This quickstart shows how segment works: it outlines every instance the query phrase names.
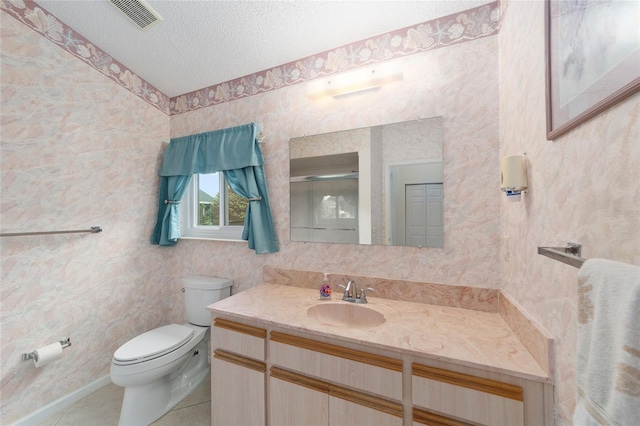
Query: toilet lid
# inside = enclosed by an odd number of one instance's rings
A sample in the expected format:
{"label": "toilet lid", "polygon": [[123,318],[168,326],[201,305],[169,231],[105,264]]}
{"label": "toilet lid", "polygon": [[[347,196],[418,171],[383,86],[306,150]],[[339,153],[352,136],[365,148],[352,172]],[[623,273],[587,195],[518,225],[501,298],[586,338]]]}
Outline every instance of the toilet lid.
{"label": "toilet lid", "polygon": [[120,347],[114,354],[114,360],[124,362],[140,361],[145,359],[157,357],[172,351],[180,347],[189,341],[195,332],[191,328],[176,324],[171,324],[154,329],[144,333],[132,339]]}

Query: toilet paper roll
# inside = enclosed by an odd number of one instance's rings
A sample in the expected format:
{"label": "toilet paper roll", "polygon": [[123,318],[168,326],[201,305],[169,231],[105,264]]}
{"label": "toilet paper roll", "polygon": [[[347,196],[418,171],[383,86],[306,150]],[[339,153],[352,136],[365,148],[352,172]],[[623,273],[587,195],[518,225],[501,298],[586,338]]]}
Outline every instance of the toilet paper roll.
{"label": "toilet paper roll", "polygon": [[504,157],[502,161],[501,189],[506,190],[518,190],[516,191],[526,190],[528,186],[526,168],[526,163],[524,157],[525,156],[517,155],[516,156]]}
{"label": "toilet paper roll", "polygon": [[34,365],[38,368],[46,365],[56,360],[61,358],[62,354],[62,346],[59,341],[58,342],[36,349],[34,352],[36,356],[34,360]]}

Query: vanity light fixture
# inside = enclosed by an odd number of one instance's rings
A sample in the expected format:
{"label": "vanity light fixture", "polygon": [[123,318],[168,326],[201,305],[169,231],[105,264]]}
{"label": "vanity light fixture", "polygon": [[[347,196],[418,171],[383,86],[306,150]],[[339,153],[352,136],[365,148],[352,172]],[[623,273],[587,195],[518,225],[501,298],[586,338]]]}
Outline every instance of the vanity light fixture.
{"label": "vanity light fixture", "polygon": [[398,81],[403,79],[403,71],[395,64],[389,63],[381,63],[371,67],[362,68],[347,72],[341,73],[324,78],[317,79],[312,81],[307,84],[307,94],[311,99],[315,100],[331,96],[335,98],[341,96],[371,90],[378,89],[385,84],[394,81]]}
{"label": "vanity light fixture", "polygon": [[516,155],[516,156],[503,157],[501,167],[501,190],[505,192],[508,200],[513,202],[517,202],[521,200],[521,192],[527,192],[528,186],[527,172],[525,155]]}

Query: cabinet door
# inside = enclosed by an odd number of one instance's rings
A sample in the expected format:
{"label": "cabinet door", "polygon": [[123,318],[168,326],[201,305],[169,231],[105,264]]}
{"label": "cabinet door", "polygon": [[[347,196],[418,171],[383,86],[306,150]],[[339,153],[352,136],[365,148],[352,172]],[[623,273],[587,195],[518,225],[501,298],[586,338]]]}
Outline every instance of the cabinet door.
{"label": "cabinet door", "polygon": [[413,426],[427,425],[430,426],[473,426],[472,424],[458,420],[435,413],[424,410],[414,407],[413,410]]}
{"label": "cabinet door", "polygon": [[247,426],[263,426],[265,422],[265,365],[261,363],[222,352],[216,351],[211,362],[212,375],[211,382],[211,390],[212,426],[240,425]]}
{"label": "cabinet door", "polygon": [[328,403],[328,394],[314,389],[296,384],[283,380],[277,378],[271,377],[269,387],[270,424],[276,426],[329,426]]}
{"label": "cabinet door", "polygon": [[272,366],[270,376],[270,424],[274,426],[286,425],[297,426],[302,425],[369,426],[373,425],[380,426],[401,426],[403,422],[403,407],[399,402],[391,401],[293,372]]}
{"label": "cabinet door", "polygon": [[336,425],[363,426],[369,426],[373,425],[380,426],[402,426],[403,422],[403,418],[359,404],[333,396],[329,396],[330,418],[329,425]]}
{"label": "cabinet door", "polygon": [[500,425],[519,426],[524,425],[524,406],[523,389],[519,386],[451,371],[418,364],[413,364],[412,392],[414,405],[435,412],[483,425]]}

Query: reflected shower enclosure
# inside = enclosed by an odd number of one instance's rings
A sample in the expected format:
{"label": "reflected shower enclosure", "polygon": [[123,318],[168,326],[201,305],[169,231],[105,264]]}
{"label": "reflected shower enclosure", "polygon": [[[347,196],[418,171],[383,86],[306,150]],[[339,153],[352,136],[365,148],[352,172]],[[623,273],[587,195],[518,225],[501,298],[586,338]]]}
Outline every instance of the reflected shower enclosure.
{"label": "reflected shower enclosure", "polygon": [[291,198],[291,241],[337,242],[358,244],[359,240],[359,220],[358,216],[359,192],[358,153],[348,153],[291,160],[291,170],[305,175],[291,176],[290,190]]}

